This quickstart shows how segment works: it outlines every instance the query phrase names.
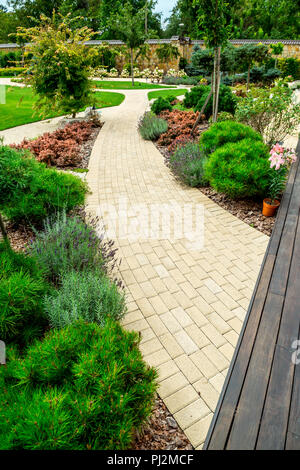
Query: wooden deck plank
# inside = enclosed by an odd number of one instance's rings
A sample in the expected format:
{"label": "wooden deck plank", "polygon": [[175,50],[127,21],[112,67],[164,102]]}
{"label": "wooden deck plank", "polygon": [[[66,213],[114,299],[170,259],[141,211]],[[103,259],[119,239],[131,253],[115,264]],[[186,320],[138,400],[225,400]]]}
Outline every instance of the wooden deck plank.
{"label": "wooden deck plank", "polygon": [[251,450],[255,448],[264,402],[270,374],[271,367],[281,315],[284,298],[280,295],[278,295],[268,292],[267,297],[262,316],[257,337],[251,357],[249,366],[238,405],[235,417],[226,448],[232,450]]}
{"label": "wooden deck plank", "polygon": [[295,367],[291,360],[291,345],[294,339],[298,337],[299,329],[300,307],[299,303],[300,281],[299,277],[300,257],[299,221],[300,199],[300,141],[297,148],[298,162],[293,165],[274,228],[233,359],[204,445],[204,449],[300,449],[300,365]]}

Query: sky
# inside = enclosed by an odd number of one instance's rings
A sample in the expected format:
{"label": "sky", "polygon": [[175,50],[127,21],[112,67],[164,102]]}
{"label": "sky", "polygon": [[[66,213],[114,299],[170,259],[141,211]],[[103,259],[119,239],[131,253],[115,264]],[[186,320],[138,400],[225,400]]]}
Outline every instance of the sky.
{"label": "sky", "polygon": [[162,19],[164,20],[170,16],[170,13],[173,8],[177,2],[177,0],[158,0],[155,10],[155,11],[160,12],[162,12]]}

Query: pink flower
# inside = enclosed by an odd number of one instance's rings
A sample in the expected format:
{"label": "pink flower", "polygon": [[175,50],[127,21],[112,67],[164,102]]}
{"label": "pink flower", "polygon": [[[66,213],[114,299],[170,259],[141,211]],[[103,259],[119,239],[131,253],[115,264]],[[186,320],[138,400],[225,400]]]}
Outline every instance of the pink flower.
{"label": "pink flower", "polygon": [[281,166],[285,166],[287,168],[294,162],[295,162],[297,158],[293,150],[289,149],[286,149],[278,143],[276,143],[273,147],[270,152],[271,157],[269,159],[270,163],[271,162],[270,166],[272,169],[274,166],[277,171]]}

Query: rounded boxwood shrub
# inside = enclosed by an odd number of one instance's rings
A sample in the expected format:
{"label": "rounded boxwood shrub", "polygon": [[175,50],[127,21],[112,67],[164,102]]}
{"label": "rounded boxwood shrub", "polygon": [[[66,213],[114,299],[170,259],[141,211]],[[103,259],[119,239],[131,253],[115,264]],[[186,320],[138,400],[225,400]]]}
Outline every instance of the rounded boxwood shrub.
{"label": "rounded boxwood shrub", "polygon": [[169,96],[167,97],[159,97],[155,100],[151,106],[151,111],[157,115],[161,113],[161,111],[166,110],[167,110],[171,111],[172,107],[171,102],[175,100],[177,98],[173,96]]}
{"label": "rounded boxwood shrub", "polygon": [[28,152],[15,150],[9,147],[0,146],[0,209],[6,217],[17,223],[25,221],[34,224],[38,224],[47,216],[63,208],[69,210],[76,206],[84,203],[87,186],[81,179],[75,176],[47,168],[46,165],[35,160]]}
{"label": "rounded boxwood shrub", "polygon": [[17,342],[21,345],[24,345],[42,334],[44,328],[47,324],[46,317],[43,312],[43,297],[48,292],[48,287],[44,281],[42,273],[33,259],[21,253],[16,253],[9,249],[2,243],[0,247],[0,339],[8,344]]}
{"label": "rounded boxwood shrub", "polygon": [[200,138],[200,148],[208,155],[210,154],[220,147],[227,143],[232,142],[237,142],[245,138],[254,140],[262,142],[262,137],[259,133],[255,131],[249,126],[234,121],[228,120],[218,122],[211,125],[209,129],[203,133]]}
{"label": "rounded boxwood shrub", "polygon": [[82,450],[86,449],[99,450],[124,450],[130,447],[136,430],[144,424],[151,413],[156,390],[156,373],[154,369],[147,366],[138,347],[139,337],[138,333],[125,331],[118,323],[109,322],[103,329],[94,323],[79,322],[61,330],[51,330],[42,341],[38,341],[27,350],[23,357],[19,357],[15,351],[9,352],[7,367],[0,368],[0,449],[61,450]]}
{"label": "rounded boxwood shrub", "polygon": [[[237,102],[236,96],[232,92],[231,87],[224,85],[220,85],[219,96],[218,112],[224,111],[229,113],[234,114],[236,108]],[[196,105],[194,109],[200,112],[203,106],[210,91],[210,87],[206,86],[206,90],[201,97]],[[207,119],[212,116],[213,106],[213,96],[211,96],[205,108],[204,113]]]}
{"label": "rounded boxwood shrub", "polygon": [[[186,93],[185,98],[183,102],[184,106],[188,108],[194,108],[195,111],[201,111],[202,108],[210,92],[211,88],[209,85],[200,85],[195,87],[188,93]],[[235,110],[237,102],[235,96],[232,92],[231,88],[225,85],[220,85],[219,98],[219,102],[218,111],[220,112],[224,111],[233,114]],[[212,115],[213,98],[212,95],[206,106],[204,113],[207,119]]]}
{"label": "rounded boxwood shrub", "polygon": [[192,108],[196,106],[203,95],[207,95],[205,94],[210,91],[210,86],[204,85],[201,85],[193,87],[191,91],[185,94],[185,97],[183,101],[183,105],[187,108]]}
{"label": "rounded boxwood shrub", "polygon": [[269,176],[270,170],[268,148],[264,143],[258,140],[248,139],[244,139],[238,142],[229,143],[219,148],[213,153],[212,153],[205,166],[205,176],[214,189],[227,195],[233,198],[258,197],[262,197],[266,195],[269,184]]}

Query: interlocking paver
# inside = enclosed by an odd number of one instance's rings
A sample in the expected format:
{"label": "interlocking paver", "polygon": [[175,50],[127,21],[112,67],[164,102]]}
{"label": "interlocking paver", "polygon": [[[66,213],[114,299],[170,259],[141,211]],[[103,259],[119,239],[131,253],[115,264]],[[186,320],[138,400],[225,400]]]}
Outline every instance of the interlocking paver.
{"label": "interlocking paver", "polygon": [[[218,396],[221,390],[251,296],[254,283],[257,277],[267,243],[268,238],[242,222],[209,199],[197,189],[184,187],[177,183],[164,163],[164,159],[153,143],[142,140],[137,131],[137,121],[147,107],[147,90],[123,91],[127,99],[118,107],[101,110],[105,123],[97,139],[91,155],[87,179],[91,192],[86,203],[90,212],[102,216],[107,229],[114,221],[109,213],[101,210],[103,202],[119,207],[120,197],[126,200],[129,224],[138,228],[135,209],[135,204],[143,204],[139,239],[133,239],[117,233],[114,238],[122,259],[120,274],[126,287],[128,312],[122,322],[127,330],[141,331],[141,348],[145,361],[158,369],[160,386],[159,393],[190,440],[197,449],[202,447]],[[148,215],[154,207],[166,216],[172,213],[178,218],[180,207],[186,204],[203,204],[205,235],[202,249],[191,248],[184,237],[174,240],[162,234],[162,220],[154,227],[150,227]],[[119,215],[126,221],[125,205]],[[148,227],[151,237],[146,238]]]}

